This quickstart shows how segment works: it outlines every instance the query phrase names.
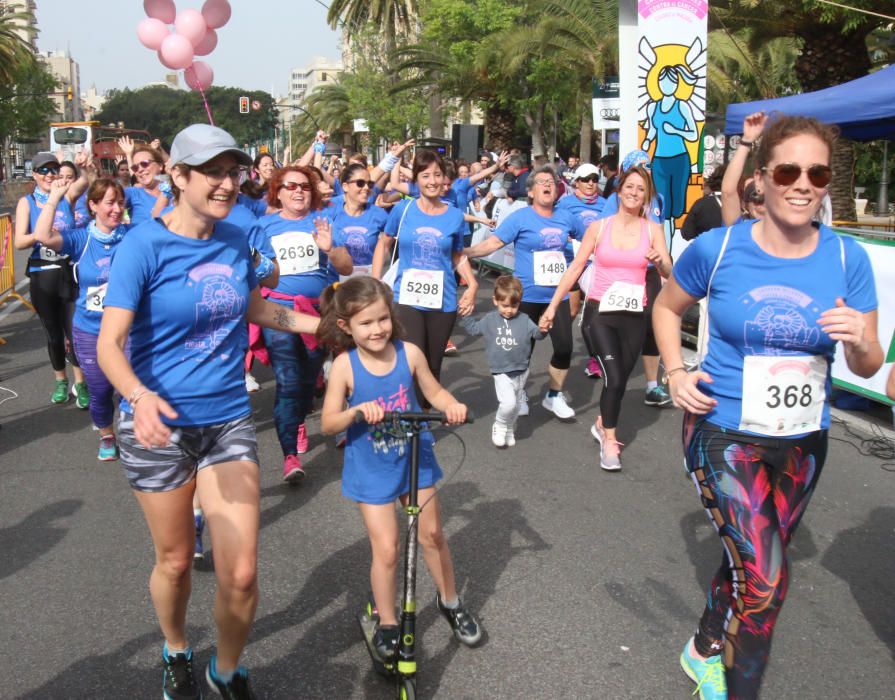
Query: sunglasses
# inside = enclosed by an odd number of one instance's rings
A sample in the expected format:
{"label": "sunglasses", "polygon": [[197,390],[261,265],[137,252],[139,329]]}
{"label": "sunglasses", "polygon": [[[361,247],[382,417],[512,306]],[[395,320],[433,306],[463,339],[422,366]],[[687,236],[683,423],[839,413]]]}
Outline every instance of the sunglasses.
{"label": "sunglasses", "polygon": [[374,181],[359,179],[354,180],[350,180],[347,184],[354,184],[359,189],[368,188],[372,188],[374,184]]}
{"label": "sunglasses", "polygon": [[131,166],[131,170],[135,173],[139,172],[140,170],[148,168],[152,164],[158,162],[153,160],[143,160],[135,163]]}
{"label": "sunglasses", "polygon": [[765,173],[770,172],[774,183],[781,186],[790,186],[798,180],[803,172],[807,173],[808,178],[811,184],[817,188],[825,188],[830,182],[832,178],[832,171],[830,167],[826,165],[816,164],[804,169],[800,165],[793,163],[783,163],[771,169],[764,167],[760,170]]}
{"label": "sunglasses", "polygon": [[306,182],[285,182],[280,185],[280,189],[285,189],[291,192],[295,191],[299,189],[303,192],[310,192],[312,188],[311,184]]}
{"label": "sunglasses", "polygon": [[51,174],[58,175],[60,171],[59,166],[52,166],[46,165],[38,168],[33,172],[35,172],[41,175],[46,175]]}
{"label": "sunglasses", "polygon": [[599,183],[599,176],[595,175],[591,175],[586,177],[581,177],[577,179],[578,182],[587,183]]}

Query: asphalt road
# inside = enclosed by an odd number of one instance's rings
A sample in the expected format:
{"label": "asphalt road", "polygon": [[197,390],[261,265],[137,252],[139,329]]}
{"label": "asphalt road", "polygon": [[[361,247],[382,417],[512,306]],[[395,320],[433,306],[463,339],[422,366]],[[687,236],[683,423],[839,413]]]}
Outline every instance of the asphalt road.
{"label": "asphalt road", "polygon": [[[561,424],[538,405],[546,380],[549,341],[538,345],[533,363],[531,416],[520,421],[517,447],[498,451],[489,441],[495,401],[481,342],[457,332],[460,357],[446,359],[444,383],[474,410],[479,420],[439,439],[437,451],[447,476],[441,491],[443,514],[463,597],[480,615],[487,637],[477,650],[459,646],[432,605],[434,590],[427,573],[420,575],[420,698],[688,698],[693,688],[678,667],[678,655],[702,612],[704,589],[721,556],[721,547],[682,468],[679,412],[643,406],[643,373],[633,378],[623,411],[624,471],[612,475],[599,470],[588,428],[595,412],[599,383],[582,376],[582,344],[576,336],[576,359],[568,388],[578,419]],[[5,662],[1,698],[159,698],[161,642],[147,590],[153,552],[147,530],[118,464],[96,462],[97,439],[86,412],[48,404],[52,386],[43,333],[36,318],[20,307],[0,318],[0,425],[0,630],[0,654]],[[253,398],[262,458],[261,603],[244,659],[259,697],[272,699],[391,698],[390,686],[372,672],[354,617],[368,589],[369,548],[356,508],[340,496],[340,452],[319,435],[317,416],[310,419],[311,451],[304,459],[309,479],[296,489],[280,482],[281,458],[272,423],[273,375],[262,369],[263,390]],[[846,442],[834,440],[820,485],[792,546],[792,586],[778,625],[763,698],[892,698],[895,682],[895,591],[893,474]],[[213,650],[212,598],[215,580],[209,562],[195,570],[189,619],[191,640],[202,668]],[[488,281],[480,293],[480,312],[490,306]],[[847,437],[841,425],[831,435]]]}

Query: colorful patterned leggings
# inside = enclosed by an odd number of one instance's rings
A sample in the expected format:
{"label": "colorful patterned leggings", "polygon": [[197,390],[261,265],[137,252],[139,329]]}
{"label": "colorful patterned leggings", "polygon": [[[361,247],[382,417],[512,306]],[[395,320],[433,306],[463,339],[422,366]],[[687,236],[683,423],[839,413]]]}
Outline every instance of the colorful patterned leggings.
{"label": "colorful patterned leggings", "polygon": [[683,440],[686,465],[710,519],[720,535],[725,551],[721,566],[712,580],[705,610],[700,621],[695,640],[696,650],[706,656],[723,653],[729,698],[738,700],[757,698],[763,675],[769,656],[773,629],[787,591],[789,580],[789,559],[787,548],[813,492],[826,457],[828,431],[820,431],[796,438],[762,438],[722,428],[688,415],[684,420]]}

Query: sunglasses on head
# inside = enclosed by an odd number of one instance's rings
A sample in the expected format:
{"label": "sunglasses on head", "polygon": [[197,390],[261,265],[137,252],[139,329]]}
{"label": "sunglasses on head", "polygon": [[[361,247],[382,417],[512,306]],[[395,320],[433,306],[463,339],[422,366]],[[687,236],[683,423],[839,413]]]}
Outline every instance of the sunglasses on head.
{"label": "sunglasses on head", "polygon": [[599,175],[588,175],[590,176],[582,177],[578,178],[578,182],[587,183],[595,183],[599,182]]}
{"label": "sunglasses on head", "polygon": [[35,172],[41,175],[55,174],[58,175],[60,171],[60,166],[45,165],[36,169]]}
{"label": "sunglasses on head", "polygon": [[151,160],[144,160],[142,161],[136,162],[131,166],[131,170],[135,173],[139,172],[140,170],[148,168],[152,164],[157,161]]}
{"label": "sunglasses on head", "polygon": [[374,182],[370,180],[356,179],[347,182],[347,184],[351,184],[355,185],[358,189],[369,188],[373,188]]}
{"label": "sunglasses on head", "polygon": [[280,185],[280,189],[285,189],[291,192],[295,191],[299,189],[303,192],[310,192],[312,188],[310,183],[304,182],[285,182]]}
{"label": "sunglasses on head", "polygon": [[807,168],[803,168],[799,165],[794,163],[784,163],[778,165],[772,169],[764,166],[761,170],[766,173],[770,172],[774,183],[781,186],[789,186],[796,182],[800,177],[803,172],[806,172],[809,180],[812,185],[817,188],[824,188],[828,185],[832,178],[832,171],[830,167],[826,165],[818,164],[813,165]]}

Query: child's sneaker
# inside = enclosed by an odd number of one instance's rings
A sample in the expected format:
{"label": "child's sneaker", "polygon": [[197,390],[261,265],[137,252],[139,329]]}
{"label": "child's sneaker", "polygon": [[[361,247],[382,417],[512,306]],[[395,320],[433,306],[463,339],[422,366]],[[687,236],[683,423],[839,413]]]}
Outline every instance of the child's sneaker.
{"label": "child's sneaker", "polygon": [[529,403],[527,394],[523,393],[522,398],[519,405],[519,409],[518,416],[523,417],[528,416],[530,413]]}
{"label": "child's sneaker", "polygon": [[201,700],[202,696],[201,690],[194,676],[192,668],[193,655],[191,650],[170,656],[165,645],[163,652],[164,675],[163,680],[163,693],[165,700]]}
{"label": "child's sneaker", "polygon": [[212,656],[206,671],[206,679],[211,689],[226,700],[257,700],[257,696],[252,692],[249,682],[247,669],[241,666],[237,668],[231,679],[225,683],[217,676],[216,667],[216,657]]}
{"label": "child's sneaker", "polygon": [[202,539],[205,523],[205,519],[201,513],[194,514],[196,537],[195,535],[194,560],[200,560],[204,558],[204,549]]}
{"label": "child's sneaker", "polygon": [[309,441],[305,422],[298,426],[296,448],[298,454],[304,454],[308,452],[309,446]]}
{"label": "child's sneaker", "polygon": [[505,431],[505,443],[507,447],[512,447],[516,445],[516,441],[514,433],[514,427],[508,426]]}
{"label": "child's sneaker", "polygon": [[98,461],[114,461],[119,459],[119,452],[115,436],[113,435],[106,435],[101,437],[97,457]]}
{"label": "child's sneaker", "polygon": [[459,353],[458,349],[451,339],[448,339],[444,352],[445,357],[456,357]]}
{"label": "child's sneaker", "polygon": [[599,364],[595,358],[590,358],[584,370],[585,376],[592,378],[599,378],[602,376],[601,369]]}
{"label": "child's sneaker", "polygon": [[687,643],[680,657],[680,665],[687,676],[697,685],[693,695],[698,694],[700,700],[727,700],[728,696],[726,685],[725,669],[720,656],[716,655],[706,659],[702,659],[690,653],[692,638]]}
{"label": "child's sneaker", "polygon": [[506,447],[506,427],[496,422],[492,426],[492,431],[491,435],[492,443],[497,447]]}
{"label": "child's sneaker", "polygon": [[373,637],[373,645],[381,660],[385,663],[389,663],[393,661],[396,655],[399,637],[399,629],[397,625],[378,625]]}
{"label": "child's sneaker", "polygon": [[290,483],[301,481],[305,477],[305,473],[303,469],[300,461],[297,455],[287,455],[284,460],[283,473],[283,479],[285,482]]}
{"label": "child's sneaker", "polygon": [[463,607],[462,601],[458,598],[458,605],[453,608],[447,608],[442,602],[440,594],[436,593],[436,606],[449,623],[456,638],[462,643],[468,646],[473,646],[480,641],[482,634],[481,626],[475,617]]}

